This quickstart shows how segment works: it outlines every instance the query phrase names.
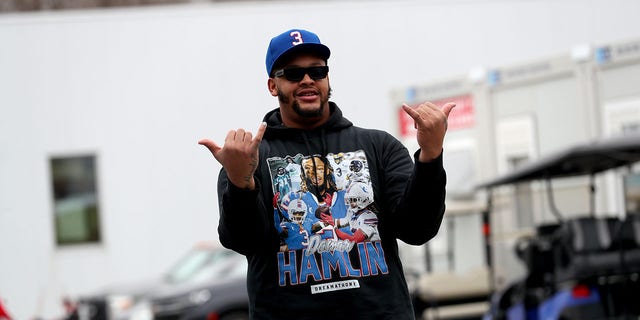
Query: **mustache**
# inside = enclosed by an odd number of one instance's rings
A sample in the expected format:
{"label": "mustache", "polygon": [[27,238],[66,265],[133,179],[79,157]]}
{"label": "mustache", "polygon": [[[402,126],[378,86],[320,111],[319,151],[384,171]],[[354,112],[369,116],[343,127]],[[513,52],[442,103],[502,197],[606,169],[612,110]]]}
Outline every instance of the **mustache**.
{"label": "mustache", "polygon": [[[291,98],[287,96],[283,93],[281,89],[278,88],[277,90],[278,94],[278,100],[282,103],[287,104],[291,102]],[[327,96],[327,100],[331,98],[332,93],[332,89],[330,85],[329,88]]]}

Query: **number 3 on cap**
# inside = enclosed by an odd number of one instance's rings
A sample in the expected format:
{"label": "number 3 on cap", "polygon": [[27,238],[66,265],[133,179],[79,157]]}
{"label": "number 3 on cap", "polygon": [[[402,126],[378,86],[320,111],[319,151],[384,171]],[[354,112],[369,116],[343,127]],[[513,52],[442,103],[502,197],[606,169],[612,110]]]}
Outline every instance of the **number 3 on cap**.
{"label": "number 3 on cap", "polygon": [[293,46],[303,43],[303,40],[301,35],[299,31],[292,31],[290,34],[291,37],[294,37],[292,38],[296,40],[292,42]]}

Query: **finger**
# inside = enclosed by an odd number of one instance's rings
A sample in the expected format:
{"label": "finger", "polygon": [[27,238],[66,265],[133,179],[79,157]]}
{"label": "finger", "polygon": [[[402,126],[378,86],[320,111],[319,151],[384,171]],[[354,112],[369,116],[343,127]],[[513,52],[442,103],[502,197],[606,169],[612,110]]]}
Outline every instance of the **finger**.
{"label": "finger", "polygon": [[435,110],[439,110],[440,108],[435,104],[431,102],[428,101],[422,104],[422,105],[429,109]]}
{"label": "finger", "polygon": [[253,137],[251,132],[247,131],[248,132],[245,132],[243,139],[244,142],[251,142]]}
{"label": "finger", "polygon": [[237,129],[235,135],[234,140],[236,140],[243,141],[244,139],[245,133],[246,133],[244,129]]}
{"label": "finger", "polygon": [[252,144],[252,145],[256,146],[259,145],[263,137],[266,130],[267,125],[266,122],[262,122],[259,127],[253,139]]}
{"label": "finger", "polygon": [[412,118],[415,120],[419,118],[420,115],[419,114],[416,110],[405,103],[403,103],[402,107],[405,112]]}
{"label": "finger", "polygon": [[226,137],[225,138],[225,143],[227,143],[234,140],[236,135],[236,131],[234,130],[229,130]]}
{"label": "finger", "polygon": [[453,108],[457,105],[456,104],[452,102],[448,103],[447,103],[443,106],[442,110],[447,117],[448,117]]}
{"label": "finger", "polygon": [[217,158],[217,155],[218,153],[222,148],[213,141],[209,139],[202,139],[198,141],[198,144],[205,146],[212,154],[213,156]]}

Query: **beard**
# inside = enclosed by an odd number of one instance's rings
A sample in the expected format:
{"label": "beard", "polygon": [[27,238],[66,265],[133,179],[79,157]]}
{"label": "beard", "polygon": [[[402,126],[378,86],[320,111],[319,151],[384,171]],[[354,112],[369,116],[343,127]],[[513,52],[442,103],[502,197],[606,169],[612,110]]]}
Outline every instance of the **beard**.
{"label": "beard", "polygon": [[[302,110],[298,102],[294,100],[292,106],[293,111],[298,115],[303,118],[315,118],[321,116],[324,108],[328,101],[331,96],[331,92],[332,90],[330,86],[326,97],[321,97],[320,105],[318,109],[312,110]],[[286,96],[279,88],[278,90],[278,99],[281,104],[289,104],[291,101],[290,97]]]}

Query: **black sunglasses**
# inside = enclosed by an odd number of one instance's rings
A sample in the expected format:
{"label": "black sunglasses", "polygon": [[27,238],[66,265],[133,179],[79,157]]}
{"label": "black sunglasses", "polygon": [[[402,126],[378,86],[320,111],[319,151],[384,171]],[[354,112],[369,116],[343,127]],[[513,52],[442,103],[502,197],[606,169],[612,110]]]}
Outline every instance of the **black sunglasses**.
{"label": "black sunglasses", "polygon": [[305,74],[309,75],[311,79],[316,80],[324,79],[327,75],[329,70],[329,66],[313,66],[311,67],[305,67],[307,68],[300,67],[286,68],[275,71],[274,76],[277,77],[283,77],[289,81],[294,82],[299,82],[304,78]]}

